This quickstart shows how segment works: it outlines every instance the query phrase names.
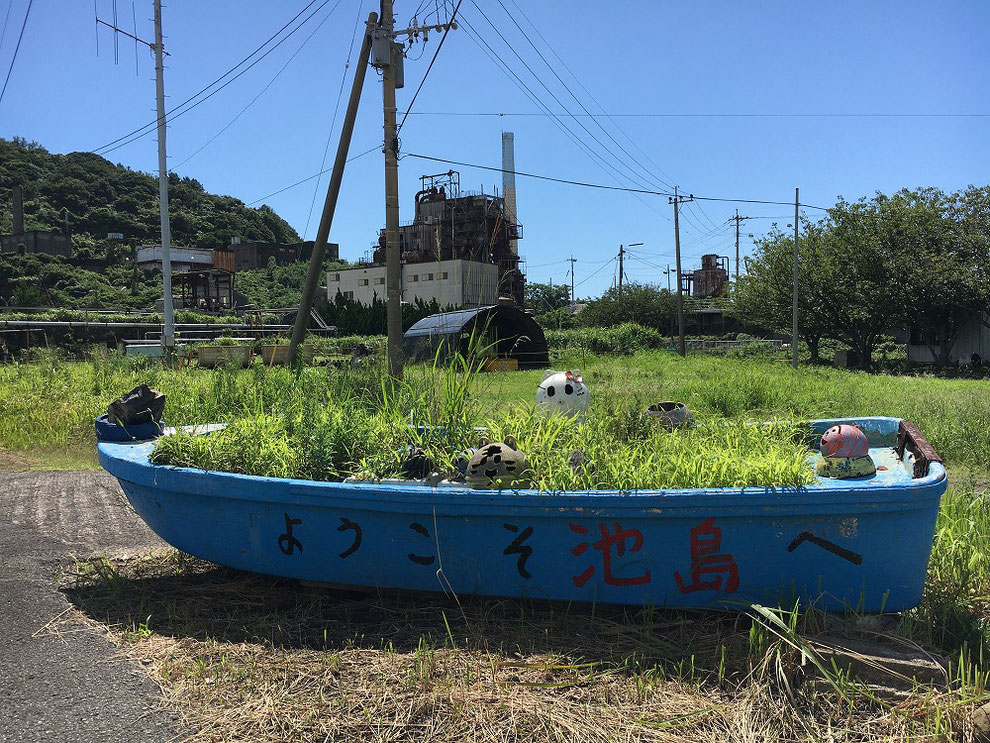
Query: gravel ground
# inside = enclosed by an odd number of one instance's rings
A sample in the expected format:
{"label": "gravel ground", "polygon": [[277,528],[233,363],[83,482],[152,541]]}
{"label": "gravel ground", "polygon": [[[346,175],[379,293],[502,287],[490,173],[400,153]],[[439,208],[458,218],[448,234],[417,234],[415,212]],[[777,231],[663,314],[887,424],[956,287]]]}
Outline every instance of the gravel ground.
{"label": "gravel ground", "polygon": [[165,546],[129,507],[114,479],[104,472],[79,471],[75,472],[0,472],[0,738],[0,742],[33,743],[37,741],[73,743],[116,741],[169,742],[182,738],[175,721],[159,709],[160,692],[151,680],[129,661],[113,657],[116,651],[99,632],[80,626],[77,631],[56,635],[42,629],[70,606],[53,581],[59,569],[85,557],[143,552]]}

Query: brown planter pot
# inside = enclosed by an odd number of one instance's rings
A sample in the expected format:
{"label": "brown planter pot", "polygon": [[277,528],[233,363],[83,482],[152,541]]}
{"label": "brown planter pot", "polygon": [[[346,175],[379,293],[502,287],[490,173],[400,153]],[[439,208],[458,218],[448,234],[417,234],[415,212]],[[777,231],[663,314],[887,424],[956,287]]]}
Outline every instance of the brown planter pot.
{"label": "brown planter pot", "polygon": [[[288,360],[289,345],[265,345],[261,347],[262,360],[265,365],[282,364],[286,364]],[[314,356],[315,350],[313,345],[309,344],[304,344],[302,350],[304,363],[310,363]]]}
{"label": "brown planter pot", "polygon": [[221,365],[239,366],[245,368],[250,365],[252,357],[252,347],[247,345],[239,346],[201,346],[197,348],[197,358],[200,366],[208,368],[214,368]]}

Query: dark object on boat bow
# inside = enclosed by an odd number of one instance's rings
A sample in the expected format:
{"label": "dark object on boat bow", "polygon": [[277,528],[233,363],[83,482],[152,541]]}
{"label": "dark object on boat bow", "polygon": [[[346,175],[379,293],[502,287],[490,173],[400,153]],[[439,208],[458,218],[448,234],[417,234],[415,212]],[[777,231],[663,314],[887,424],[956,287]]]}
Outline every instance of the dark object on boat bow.
{"label": "dark object on boat bow", "polygon": [[163,415],[165,404],[165,395],[159,391],[151,389],[147,384],[141,384],[111,403],[108,407],[107,417],[109,422],[126,426],[145,423],[156,423],[160,421]]}

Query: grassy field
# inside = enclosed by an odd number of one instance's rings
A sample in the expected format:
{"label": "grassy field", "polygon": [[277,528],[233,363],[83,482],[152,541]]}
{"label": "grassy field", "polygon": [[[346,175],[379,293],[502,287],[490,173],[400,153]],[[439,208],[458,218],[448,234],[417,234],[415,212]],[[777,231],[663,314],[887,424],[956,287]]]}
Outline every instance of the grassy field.
{"label": "grassy field", "polygon": [[[883,414],[912,419],[946,459],[952,483],[940,513],[924,599],[916,610],[883,616],[829,615],[808,607],[713,613],[548,605],[534,602],[344,593],[223,569],[172,552],[143,559],[87,561],[64,583],[83,620],[102,626],[125,653],[141,661],[163,689],[165,701],[197,733],[196,740],[693,740],[972,740],[972,709],[986,701],[990,652],[990,507],[985,492],[990,476],[990,397],[987,382],[877,376],[820,368],[793,370],[779,362],[691,356],[684,360],[658,351],[625,357],[571,357],[557,367],[581,367],[594,399],[590,417],[618,408],[634,410],[663,399],[685,400],[699,419],[736,421]],[[70,463],[92,447],[92,420],[115,397],[143,380],[166,392],[168,423],[244,420],[273,415],[313,416],[312,390],[360,393],[393,404],[403,419],[442,423],[464,413],[450,407],[467,403],[475,415],[488,418],[530,405],[542,372],[487,374],[469,377],[412,369],[406,391],[384,389],[375,369],[308,369],[297,379],[288,370],[169,371],[122,360],[76,363],[50,362],[0,368],[0,444],[16,467],[58,456]],[[899,670],[876,669],[865,655],[878,646],[937,662],[914,684]]]}

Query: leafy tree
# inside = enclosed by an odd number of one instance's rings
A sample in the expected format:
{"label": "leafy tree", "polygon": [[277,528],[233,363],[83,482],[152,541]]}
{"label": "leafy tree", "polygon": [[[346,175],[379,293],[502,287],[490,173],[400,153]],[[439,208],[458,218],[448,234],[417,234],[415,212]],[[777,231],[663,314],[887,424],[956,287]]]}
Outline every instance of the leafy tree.
{"label": "leafy tree", "polygon": [[[816,358],[818,341],[824,337],[846,344],[856,352],[863,367],[870,368],[879,343],[890,329],[912,325],[921,330],[936,362],[946,364],[962,328],[976,318],[986,323],[990,292],[990,189],[971,187],[964,192],[948,195],[934,188],[877,195],[851,203],[841,199],[821,221],[806,225],[799,242],[800,281],[799,296],[799,329]],[[737,313],[747,320],[784,333],[790,329],[792,238],[776,231],[758,243],[746,275],[736,289]]]}
{"label": "leafy tree", "polygon": [[[747,258],[747,270],[733,288],[735,304],[731,314],[747,323],[769,330],[788,334],[792,331],[793,291],[793,236],[775,228],[759,241],[753,256]],[[818,275],[805,271],[801,274],[799,297],[799,333],[808,346],[813,364],[818,362],[821,338],[828,336],[826,323],[814,304],[813,293],[809,291],[809,282],[819,279]],[[799,239],[799,266],[809,266],[811,260],[810,247],[823,239],[821,225],[805,222],[803,235]]]}
{"label": "leafy tree", "polygon": [[672,326],[676,318],[676,295],[654,284],[630,283],[624,285],[620,295],[618,287],[612,287],[600,297],[588,303],[578,316],[579,324],[586,326],[609,327],[631,322],[657,329],[666,333]]}
{"label": "leafy tree", "polygon": [[569,290],[567,286],[562,284],[553,285],[548,283],[534,282],[527,282],[525,290],[525,300],[527,305],[533,309],[536,317],[562,309],[569,305]]}

